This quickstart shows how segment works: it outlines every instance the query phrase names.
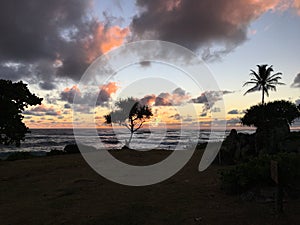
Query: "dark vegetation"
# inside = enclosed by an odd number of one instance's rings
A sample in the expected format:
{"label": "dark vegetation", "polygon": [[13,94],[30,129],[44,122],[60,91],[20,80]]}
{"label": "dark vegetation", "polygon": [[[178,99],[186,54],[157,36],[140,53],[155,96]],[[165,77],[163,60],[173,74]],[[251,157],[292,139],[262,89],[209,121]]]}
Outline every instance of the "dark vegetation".
{"label": "dark vegetation", "polygon": [[19,147],[21,143],[25,139],[25,135],[29,130],[22,121],[23,117],[21,114],[26,107],[41,104],[43,98],[39,98],[35,95],[30,92],[26,84],[21,81],[16,83],[8,80],[0,80],[0,143],[5,145],[14,144]]}
{"label": "dark vegetation", "polygon": [[104,116],[105,120],[107,124],[113,124],[113,123],[121,125],[126,127],[129,131],[131,135],[127,143],[126,142],[126,147],[130,148],[129,147],[131,141],[134,133],[140,129],[146,121],[152,117],[153,115],[150,107],[146,105],[142,105],[139,101],[133,98],[129,98],[125,99],[121,99],[115,103],[115,110],[114,110],[109,114]]}
{"label": "dark vegetation", "polygon": [[269,90],[276,91],[276,85],[281,85],[285,84],[278,81],[282,78],[281,77],[282,73],[278,72],[279,73],[272,74],[274,71],[272,67],[265,64],[261,65],[257,65],[258,69],[258,73],[253,70],[251,70],[251,74],[250,72],[251,77],[250,81],[246,82],[243,86],[252,85],[250,84],[255,85],[244,93],[246,94],[254,92],[258,91],[262,91],[262,104],[264,104],[265,95],[269,96]]}
{"label": "dark vegetation", "polygon": [[247,162],[241,163],[229,169],[222,170],[221,173],[222,188],[228,193],[234,194],[238,193],[239,194],[250,190],[258,192],[260,191],[260,188],[267,186],[275,186],[274,182],[271,178],[271,174],[270,165],[271,160],[277,161],[280,166],[279,169],[279,176],[281,184],[288,190],[289,189],[289,194],[298,193],[297,197],[300,197],[299,187],[300,179],[300,154],[294,153],[277,153],[279,154],[269,155],[267,154],[256,157],[250,158]]}
{"label": "dark vegetation", "polygon": [[[247,195],[247,200],[262,197],[266,197],[263,191],[267,188],[276,188],[272,190],[283,190],[285,197],[300,197],[300,153],[300,132],[290,132],[290,127],[296,119],[300,118],[300,105],[298,106],[289,101],[275,101],[264,104],[264,95],[269,95],[268,90],[276,90],[276,85],[284,84],[279,82],[281,73],[271,74],[273,71],[272,67],[267,67],[267,65],[259,65],[257,73],[251,69],[252,79],[244,85],[254,84],[254,87],[248,90],[245,94],[255,91],[262,91],[262,103],[251,107],[246,110],[245,114],[241,119],[242,125],[256,127],[256,132],[252,134],[237,133],[237,130],[232,130],[229,136],[224,141],[220,153],[220,163],[233,166],[226,169],[222,169],[220,173],[222,189],[228,193],[235,194]],[[271,162],[276,164],[276,172],[271,172]],[[278,182],[272,179],[271,173],[277,174]],[[277,198],[279,192],[273,191],[273,201],[277,192]]]}

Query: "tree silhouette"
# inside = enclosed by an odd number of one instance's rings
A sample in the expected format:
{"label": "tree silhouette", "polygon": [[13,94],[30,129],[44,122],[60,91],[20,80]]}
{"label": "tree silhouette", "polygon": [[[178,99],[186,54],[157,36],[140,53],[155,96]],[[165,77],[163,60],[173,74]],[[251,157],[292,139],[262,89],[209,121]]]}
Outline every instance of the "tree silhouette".
{"label": "tree silhouette", "polygon": [[241,122],[243,125],[250,126],[254,126],[258,128],[263,128],[265,123],[273,124],[275,127],[279,120],[285,121],[288,125],[291,125],[294,121],[296,119],[300,117],[300,110],[296,105],[289,101],[281,100],[282,101],[278,101],[270,102],[266,104],[261,104],[253,106],[249,109],[247,109],[245,114],[243,118],[241,118]]}
{"label": "tree silhouette", "polygon": [[283,101],[278,101],[270,102],[266,104],[261,104],[253,106],[247,110],[243,118],[241,118],[241,123],[244,125],[257,127],[255,135],[255,148],[257,152],[272,154],[277,152],[281,150],[280,143],[283,141],[289,136],[290,132],[290,126],[296,119],[300,117],[300,111],[295,104],[291,102],[282,100]]}
{"label": "tree silhouette", "polygon": [[265,64],[263,65],[257,65],[258,69],[258,73],[257,73],[253,70],[252,69],[250,75],[254,78],[251,78],[249,82],[244,83],[243,87],[247,85],[252,84],[255,86],[246,91],[244,95],[245,95],[252,92],[258,91],[262,91],[262,104],[264,104],[265,93],[268,97],[269,95],[269,90],[276,91],[276,85],[283,85],[285,84],[278,81],[282,78],[281,77],[282,73],[279,72],[272,75],[273,70],[272,65],[268,67],[269,66]]}
{"label": "tree silhouette", "polygon": [[115,103],[116,109],[109,114],[104,116],[106,123],[109,124],[116,123],[125,126],[130,132],[130,137],[128,142],[125,146],[129,147],[131,141],[134,133],[142,127],[145,122],[153,116],[153,115],[151,110],[152,109],[145,105],[141,105],[139,101],[131,97],[126,99],[121,99]]}
{"label": "tree silhouette", "polygon": [[20,146],[20,142],[25,140],[25,135],[28,131],[28,127],[26,127],[22,120],[24,118],[21,114],[28,105],[34,105],[41,104],[42,98],[39,98],[28,90],[27,85],[22,82],[22,81],[15,83],[9,80],[2,80],[1,78],[0,83],[0,143],[5,145],[14,144],[18,147]]}

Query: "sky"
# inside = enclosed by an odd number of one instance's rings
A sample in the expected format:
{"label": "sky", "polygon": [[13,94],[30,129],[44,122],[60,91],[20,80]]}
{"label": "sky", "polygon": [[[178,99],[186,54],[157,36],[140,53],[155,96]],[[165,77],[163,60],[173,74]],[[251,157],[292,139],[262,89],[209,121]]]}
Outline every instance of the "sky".
{"label": "sky", "polygon": [[[203,127],[209,126],[210,121],[220,122],[227,121],[228,127],[236,127],[245,110],[261,101],[261,93],[257,92],[243,96],[247,88],[242,85],[250,79],[250,69],[256,70],[256,65],[264,64],[273,65],[274,72],[282,72],[282,81],[286,84],[278,87],[277,92],[271,92],[266,101],[285,99],[300,104],[300,67],[299,60],[300,44],[300,0],[221,0],[217,1],[203,0],[114,0],[110,1],[100,0],[75,0],[67,1],[55,0],[49,1],[30,0],[21,2],[7,1],[0,3],[0,79],[21,80],[28,84],[29,90],[44,99],[42,105],[30,107],[23,114],[25,124],[31,128],[70,128],[75,124],[84,127],[92,126],[88,118],[93,118],[97,126],[104,127],[103,115],[107,114],[114,106],[114,102],[120,98],[132,96],[151,106],[154,114],[149,126],[176,126],[184,124],[190,126],[199,124]],[[104,81],[100,79],[89,88],[80,85],[80,80],[89,67],[97,58],[115,51],[120,46],[142,40],[159,40],[175,43],[191,51],[201,60],[218,85],[218,89],[200,88],[181,70],[171,65],[157,62],[140,62],[121,69],[115,74]],[[206,74],[199,72],[199,77],[205,87]],[[73,119],[73,111],[81,115]],[[156,54],[153,48],[148,54]],[[73,102],[76,94],[78,102]]]}

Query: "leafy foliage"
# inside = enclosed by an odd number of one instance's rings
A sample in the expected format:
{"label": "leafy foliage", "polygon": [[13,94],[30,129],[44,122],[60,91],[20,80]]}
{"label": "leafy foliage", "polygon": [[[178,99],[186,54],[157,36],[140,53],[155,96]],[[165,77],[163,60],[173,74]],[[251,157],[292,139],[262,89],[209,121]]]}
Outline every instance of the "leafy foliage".
{"label": "leafy foliage", "polygon": [[8,80],[0,80],[0,143],[7,145],[16,143],[16,146],[20,146],[20,141],[23,141],[25,139],[25,135],[28,131],[28,129],[22,121],[23,117],[21,114],[24,109],[30,105],[34,105],[41,104],[42,98],[39,98],[28,90],[27,85],[21,81],[16,83]]}
{"label": "leafy foliage", "polygon": [[252,69],[250,75],[253,77],[247,82],[242,86],[245,86],[251,84],[255,86],[246,91],[244,95],[245,95],[252,92],[258,91],[262,91],[262,104],[264,103],[264,99],[265,93],[268,97],[269,95],[269,90],[276,91],[276,85],[281,85],[285,84],[278,81],[282,78],[281,77],[282,73],[276,73],[272,75],[273,70],[272,66],[264,65],[257,65],[258,69],[258,73],[253,70]]}
{"label": "leafy foliage", "polygon": [[126,127],[131,133],[131,135],[129,140],[129,144],[132,138],[133,133],[140,129],[147,120],[148,119],[150,119],[153,115],[151,109],[149,106],[143,105],[141,105],[139,101],[133,98],[129,98],[125,99],[121,99],[115,103],[116,109],[109,114],[104,116],[105,120],[107,124],[116,123],[117,123]]}
{"label": "leafy foliage", "polygon": [[270,165],[271,160],[277,161],[279,166],[279,177],[280,181],[283,186],[293,185],[299,185],[295,182],[299,181],[300,175],[300,155],[296,153],[282,153],[275,155],[262,155],[257,158],[252,158],[249,162],[237,165],[229,169],[221,170],[221,180],[222,188],[229,193],[235,194],[244,192],[254,187],[265,186],[273,185],[274,183],[271,178]]}
{"label": "leafy foliage", "polygon": [[247,109],[245,114],[243,118],[241,118],[241,122],[243,125],[250,126],[254,126],[258,128],[262,126],[266,123],[272,123],[276,124],[279,120],[283,120],[286,121],[290,126],[296,118],[300,117],[300,111],[297,107],[296,105],[289,101],[281,100],[282,101],[278,101],[270,102],[266,104],[261,104],[253,106],[249,109]]}

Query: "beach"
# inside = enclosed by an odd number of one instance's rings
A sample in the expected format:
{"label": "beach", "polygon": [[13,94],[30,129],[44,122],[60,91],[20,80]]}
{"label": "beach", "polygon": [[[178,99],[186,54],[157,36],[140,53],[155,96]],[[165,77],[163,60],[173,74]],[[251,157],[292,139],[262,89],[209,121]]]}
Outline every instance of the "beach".
{"label": "beach", "polygon": [[[278,216],[274,212],[274,203],[269,202],[246,201],[237,196],[226,195],[220,188],[219,171],[225,166],[211,165],[205,172],[199,172],[198,167],[203,151],[198,150],[184,168],[171,178],[158,184],[142,187],[132,187],[117,184],[107,180],[99,175],[89,167],[80,154],[73,154],[43,157],[14,161],[0,161],[0,218],[1,224],[102,224],[106,225],[127,224],[214,224],[219,225],[223,224],[248,225],[253,224],[257,225],[298,224],[300,217],[300,199],[285,199],[284,204],[284,214]],[[145,165],[157,162],[168,156],[169,151],[161,151],[139,152],[127,150],[120,150],[113,153],[115,157],[132,164]]]}

